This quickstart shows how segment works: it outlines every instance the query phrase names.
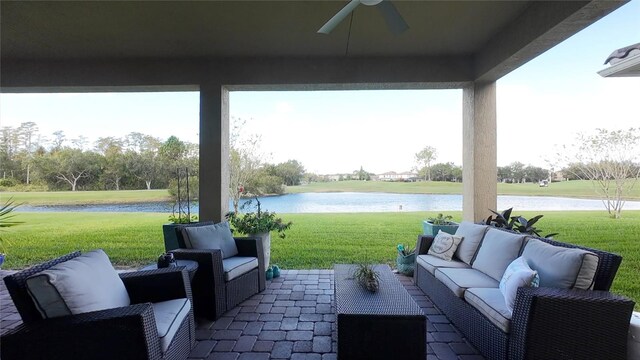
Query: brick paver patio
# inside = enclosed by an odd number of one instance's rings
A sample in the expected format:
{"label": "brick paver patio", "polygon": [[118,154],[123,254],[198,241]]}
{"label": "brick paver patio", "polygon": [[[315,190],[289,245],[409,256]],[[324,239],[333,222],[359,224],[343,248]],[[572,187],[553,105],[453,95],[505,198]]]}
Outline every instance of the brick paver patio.
{"label": "brick paver patio", "polygon": [[[197,319],[196,332],[197,342],[188,359],[227,360],[260,360],[279,359],[302,360],[336,360],[336,338],[333,302],[333,270],[283,270],[281,277],[271,281],[265,291],[250,298],[215,322]],[[483,359],[446,318],[411,281],[409,277],[396,275],[427,316],[427,360],[478,360]],[[0,334],[17,326],[22,322],[2,281],[0,284]],[[0,271],[1,278],[6,275],[7,271]]]}

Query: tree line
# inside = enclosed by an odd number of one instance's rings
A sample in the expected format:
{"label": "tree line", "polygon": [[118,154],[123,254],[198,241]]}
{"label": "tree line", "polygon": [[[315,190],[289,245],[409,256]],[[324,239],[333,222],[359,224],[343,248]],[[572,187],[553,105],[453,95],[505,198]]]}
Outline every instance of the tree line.
{"label": "tree line", "polygon": [[[458,182],[462,181],[462,167],[451,162],[431,164],[437,159],[437,149],[431,146],[427,146],[415,154],[416,167],[414,169],[418,174],[419,178],[430,181],[443,181]],[[497,179],[499,182],[514,183],[538,182],[550,178],[552,174],[549,170],[543,168],[530,165],[526,165],[520,162],[514,162],[506,166],[497,167]]]}
{"label": "tree line", "polygon": [[[106,190],[169,189],[171,194],[176,191],[176,169],[187,169],[193,181],[190,188],[192,199],[198,195],[199,145],[171,136],[165,140],[138,132],[133,132],[122,137],[102,137],[90,144],[85,137],[70,139],[60,130],[48,136],[41,134],[36,123],[26,122],[17,127],[4,127],[0,129],[0,186],[18,191],[27,190]],[[230,157],[230,172],[234,177],[234,164],[241,160],[243,168],[252,168],[241,184],[248,194],[283,194],[285,185],[300,185],[305,172],[303,165],[294,159],[275,165],[262,160],[248,164],[253,156],[251,148],[241,149],[232,146]]]}
{"label": "tree line", "polygon": [[191,173],[197,175],[199,154],[198,144],[183,141],[175,136],[171,136],[165,140],[138,132],[133,132],[123,137],[101,137],[91,144],[84,138],[68,139],[63,131],[56,131],[49,137],[43,136],[34,122],[26,122],[17,127],[3,127],[0,131],[0,185],[7,187],[27,187],[43,190],[112,190],[135,189],[156,189],[167,188],[174,179],[175,169],[182,167],[189,168]]}

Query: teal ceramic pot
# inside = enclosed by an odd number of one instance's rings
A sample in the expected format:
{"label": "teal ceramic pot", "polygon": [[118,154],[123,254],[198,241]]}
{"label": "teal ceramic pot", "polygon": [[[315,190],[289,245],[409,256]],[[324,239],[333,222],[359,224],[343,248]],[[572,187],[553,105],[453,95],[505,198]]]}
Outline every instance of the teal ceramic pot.
{"label": "teal ceramic pot", "polygon": [[399,273],[409,276],[412,276],[414,272],[416,255],[413,253],[409,255],[403,255],[399,253],[397,259],[397,268]]}
{"label": "teal ceramic pot", "polygon": [[435,237],[440,230],[449,234],[454,235],[456,231],[460,224],[455,223],[450,225],[435,225],[426,220],[423,223],[423,234]]}
{"label": "teal ceramic pot", "polygon": [[275,264],[272,268],[273,272],[273,278],[278,278],[280,275],[280,268],[276,265]]}
{"label": "teal ceramic pot", "polygon": [[272,268],[268,268],[266,272],[266,279],[268,280],[272,280],[274,276],[273,271],[273,269]]}

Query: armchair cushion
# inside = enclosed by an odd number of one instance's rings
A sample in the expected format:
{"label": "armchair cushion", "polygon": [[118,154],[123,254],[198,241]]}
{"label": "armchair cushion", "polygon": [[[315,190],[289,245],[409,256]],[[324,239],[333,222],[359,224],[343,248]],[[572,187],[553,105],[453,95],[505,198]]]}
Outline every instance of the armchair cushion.
{"label": "armchair cushion", "polygon": [[495,288],[469,288],[464,294],[465,300],[472,306],[486,317],[489,321],[495,325],[501,330],[506,333],[510,333],[510,325],[512,317],[512,312],[508,309],[504,298],[500,290]]}
{"label": "armchair cushion", "polygon": [[499,282],[487,275],[475,269],[453,268],[438,268],[435,272],[435,277],[443,283],[447,287],[458,297],[463,298],[465,291],[469,288],[494,288],[498,289]]}
{"label": "armchair cushion", "polygon": [[230,229],[229,223],[225,221],[220,223],[196,227],[185,227],[181,229],[186,248],[191,249],[220,249],[224,259],[238,255],[238,249]]}
{"label": "armchair cushion", "polygon": [[120,307],[129,306],[131,301],[122,281],[113,267],[107,255],[101,250],[94,250],[56,265],[44,271],[34,274],[26,280],[27,290],[43,318],[50,318]]}
{"label": "armchair cushion", "polygon": [[230,281],[258,267],[258,259],[254,257],[241,257],[237,256],[235,257],[231,257],[223,260],[223,264],[224,278],[226,282]]}
{"label": "armchair cushion", "polygon": [[572,288],[586,290],[593,289],[594,280],[599,261],[599,257],[594,253],[582,249],[561,247],[546,243],[537,239],[532,238],[527,241],[521,256],[526,259],[530,267],[539,273],[541,287],[550,287],[571,289]]}
{"label": "armchair cushion", "polygon": [[462,221],[455,233],[456,236],[462,237],[462,241],[456,250],[454,256],[467,264],[471,265],[473,259],[488,228],[488,226],[475,224],[467,221]]}
{"label": "armchair cushion", "polygon": [[435,272],[437,268],[470,268],[469,265],[461,261],[455,260],[447,261],[432,255],[418,255],[416,260],[417,264],[423,267],[430,273],[435,276]]}
{"label": "armchair cushion", "polygon": [[500,281],[506,269],[511,262],[517,258],[520,252],[525,236],[504,231],[493,228],[488,230],[484,238],[473,263],[472,268],[479,270],[496,280]]}
{"label": "armchair cushion", "polygon": [[191,307],[190,301],[186,298],[182,298],[150,304],[152,305],[162,351],[162,352],[166,352],[172,340],[173,340],[183,321],[189,314]]}

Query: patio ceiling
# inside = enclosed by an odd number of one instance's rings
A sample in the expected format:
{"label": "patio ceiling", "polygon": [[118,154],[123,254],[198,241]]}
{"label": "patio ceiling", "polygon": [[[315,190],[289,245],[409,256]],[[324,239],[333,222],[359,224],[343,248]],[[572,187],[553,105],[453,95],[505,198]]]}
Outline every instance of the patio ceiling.
{"label": "patio ceiling", "polygon": [[[2,1],[1,6],[1,83],[4,91],[19,91],[19,87],[103,85],[128,85],[191,84],[199,82],[201,75],[193,75],[194,71],[210,73],[212,69],[235,67],[228,72],[236,75],[224,81],[241,84],[262,83],[382,83],[494,81],[625,3],[614,1],[393,1],[411,29],[397,37],[388,30],[377,8],[361,5],[354,11],[351,32],[348,17],[329,36],[315,33],[325,22],[345,5],[348,1],[218,1],[110,2],[94,1],[46,2]],[[292,67],[300,69],[299,74],[286,75]],[[140,70],[130,71],[135,67],[147,67],[147,74]],[[118,78],[119,73],[135,78],[127,80]],[[162,72],[162,80],[148,74]],[[253,68],[253,73],[246,75],[244,68]],[[88,81],[89,74],[99,80]],[[324,74],[304,75],[309,72],[319,72]]]}

